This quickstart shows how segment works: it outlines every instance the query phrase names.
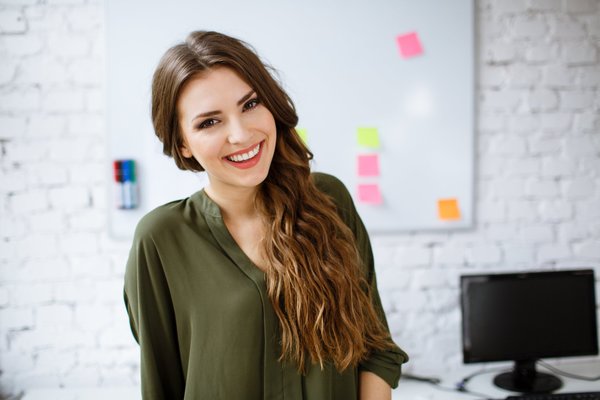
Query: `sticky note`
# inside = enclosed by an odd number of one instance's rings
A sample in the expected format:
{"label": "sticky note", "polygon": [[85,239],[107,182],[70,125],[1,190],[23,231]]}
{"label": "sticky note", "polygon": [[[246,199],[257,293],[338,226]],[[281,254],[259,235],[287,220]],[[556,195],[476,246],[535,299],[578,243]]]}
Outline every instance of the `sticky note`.
{"label": "sticky note", "polygon": [[359,127],[357,131],[357,137],[358,145],[365,147],[374,148],[378,148],[380,145],[379,136],[377,128],[369,127]]}
{"label": "sticky note", "polygon": [[297,127],[296,131],[297,133],[305,144],[309,143],[308,142],[308,138],[307,131],[306,129],[298,129]]}
{"label": "sticky note", "polygon": [[438,211],[439,219],[444,220],[457,220],[461,218],[459,207],[458,200],[454,198],[450,198],[446,199],[438,199]]}
{"label": "sticky note", "polygon": [[377,154],[371,155],[359,155],[357,160],[358,162],[358,176],[362,177],[371,176],[380,176],[379,163],[379,158]]}
{"label": "sticky note", "polygon": [[358,184],[358,198],[360,203],[376,205],[382,204],[382,198],[380,190],[379,185],[375,184]]}
{"label": "sticky note", "polygon": [[412,32],[410,33],[404,34],[397,36],[397,43],[399,47],[400,53],[403,58],[409,58],[421,55],[423,53],[423,49],[419,38],[417,32]]}

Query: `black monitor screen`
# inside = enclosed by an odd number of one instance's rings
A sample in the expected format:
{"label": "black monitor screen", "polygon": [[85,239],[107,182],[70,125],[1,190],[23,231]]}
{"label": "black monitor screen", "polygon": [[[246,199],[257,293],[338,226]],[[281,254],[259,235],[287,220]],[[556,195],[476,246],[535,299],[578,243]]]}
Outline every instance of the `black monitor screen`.
{"label": "black monitor screen", "polygon": [[471,275],[461,276],[461,304],[463,320],[463,354],[465,363],[489,361],[534,360],[541,358],[573,356],[598,354],[598,340],[596,316],[595,286],[593,270],[573,270],[569,271],[536,272],[505,274]]}

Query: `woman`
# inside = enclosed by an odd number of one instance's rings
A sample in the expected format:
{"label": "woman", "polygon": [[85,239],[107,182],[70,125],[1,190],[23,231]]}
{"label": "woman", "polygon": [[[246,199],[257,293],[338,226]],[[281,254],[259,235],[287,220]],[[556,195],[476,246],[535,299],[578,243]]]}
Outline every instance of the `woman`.
{"label": "woman", "polygon": [[152,115],[154,127],[166,154],[173,157],[180,170],[206,171],[210,184],[187,199],[171,202],[150,212],[138,224],[125,275],[125,299],[133,333],[141,348],[141,378],[144,399],[297,399],[316,400],[388,399],[399,378],[401,364],[407,361],[407,355],[392,342],[377,292],[370,241],[348,193],[340,180],[325,174],[310,174],[309,163],[312,156],[294,129],[298,119],[292,102],[247,44],[217,32],[192,32],[185,42],[169,49],[158,64],[152,83]]}

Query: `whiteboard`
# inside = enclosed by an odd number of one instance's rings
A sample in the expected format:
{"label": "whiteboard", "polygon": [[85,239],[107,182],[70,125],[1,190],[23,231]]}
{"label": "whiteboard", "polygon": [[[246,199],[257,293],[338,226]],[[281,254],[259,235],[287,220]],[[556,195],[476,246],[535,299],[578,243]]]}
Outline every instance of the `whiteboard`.
{"label": "whiteboard", "polygon": [[[180,42],[193,30],[214,30],[229,34],[250,43],[264,60],[278,70],[280,80],[297,107],[300,128],[306,129],[308,146],[314,154],[313,170],[331,173],[341,179],[351,192],[367,228],[371,233],[467,228],[473,225],[474,111],[473,0],[392,0],[378,1],[356,0],[250,1],[228,0],[211,1],[195,0],[153,1],[143,0],[107,0],[107,111],[108,147],[110,160],[128,158],[137,162],[140,205],[136,210],[118,210],[113,205],[114,193],[110,187],[108,210],[112,236],[119,238],[130,238],[138,220],[150,210],[169,201],[189,196],[208,183],[204,174],[180,171],[171,159],[162,154],[161,145],[153,132],[150,115],[150,90],[152,74],[161,56],[169,47]],[[397,36],[416,31],[422,46],[422,55],[406,58],[402,56],[397,41]],[[372,177],[358,176],[357,156],[375,154],[379,161],[379,175]],[[358,127],[376,127],[380,145],[374,149],[364,148],[357,140]],[[364,204],[357,194],[360,184],[375,184],[380,188],[381,204]],[[457,219],[439,219],[438,200],[457,199],[460,215]]]}

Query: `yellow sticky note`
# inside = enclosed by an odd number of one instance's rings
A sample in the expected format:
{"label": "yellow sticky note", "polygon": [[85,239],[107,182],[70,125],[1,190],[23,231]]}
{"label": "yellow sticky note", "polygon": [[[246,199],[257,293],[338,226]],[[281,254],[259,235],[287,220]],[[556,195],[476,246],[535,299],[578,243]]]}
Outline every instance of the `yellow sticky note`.
{"label": "yellow sticky note", "polygon": [[358,145],[365,147],[374,148],[379,148],[380,146],[379,136],[377,128],[369,127],[359,127],[357,130],[357,137]]}
{"label": "yellow sticky note", "polygon": [[458,200],[454,198],[449,198],[445,199],[438,199],[438,213],[439,219],[444,220],[457,220],[461,218],[460,210],[459,207]]}
{"label": "yellow sticky note", "polygon": [[308,142],[308,138],[307,131],[306,129],[301,129],[297,128],[296,131],[297,133],[305,144],[309,143]]}

